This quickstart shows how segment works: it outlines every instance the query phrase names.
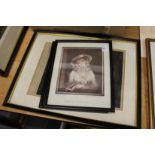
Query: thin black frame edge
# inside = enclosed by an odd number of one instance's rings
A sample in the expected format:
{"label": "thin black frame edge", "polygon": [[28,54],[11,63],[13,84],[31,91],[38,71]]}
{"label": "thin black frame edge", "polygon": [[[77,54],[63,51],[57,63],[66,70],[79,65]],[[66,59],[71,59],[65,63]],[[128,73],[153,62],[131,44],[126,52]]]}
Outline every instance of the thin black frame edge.
{"label": "thin black frame edge", "polygon": [[[94,120],[85,119],[73,116],[69,116],[61,114],[54,113],[42,110],[39,110],[26,107],[16,105],[9,103],[8,104],[8,100],[10,96],[15,83],[17,79],[23,64],[25,63],[23,62],[21,62],[21,63],[12,82],[8,92],[4,101],[3,106],[12,107],[18,109],[20,109],[32,112],[41,113],[39,114],[54,115],[52,116],[56,115],[58,117],[62,118],[62,117],[67,119],[69,117],[73,124],[76,120],[80,119],[80,121],[82,124],[89,125],[88,121],[89,122],[90,120],[90,126],[102,128],[104,127],[118,129],[126,129],[128,128],[133,129],[140,128],[141,123],[141,119],[140,122],[136,127],[134,126],[130,126],[126,125],[116,124],[108,122],[102,122]],[[22,61],[25,61],[26,57],[31,46],[32,45],[35,38],[38,32],[51,33],[59,33],[61,32],[57,32],[42,30],[34,30],[34,34],[30,42],[23,58]],[[109,36],[107,39],[112,39],[116,40],[118,39],[127,41],[131,41],[135,42],[140,45],[140,40],[130,39],[125,38],[121,37],[116,37],[114,38]],[[140,107],[139,108],[140,113],[138,114],[140,115],[139,118],[141,118],[141,102],[139,102]],[[138,52],[140,52],[140,46],[137,46]],[[83,33],[76,34],[79,35],[86,36]],[[103,36],[99,38],[101,38],[106,37],[102,35]],[[139,82],[141,85],[141,78]],[[138,57],[138,59],[141,59],[141,57]],[[62,34],[67,34],[66,32]],[[74,34],[73,31],[72,34]],[[139,67],[142,65],[138,66]],[[94,125],[97,124],[99,125]],[[139,95],[141,95],[140,93]],[[139,94],[139,91],[138,92]],[[66,121],[67,123],[67,120]]]}
{"label": "thin black frame edge", "polygon": [[[54,112],[49,112],[44,110],[34,109],[28,107],[15,105],[10,103],[5,103],[5,106],[18,109],[21,110],[29,111],[30,112],[34,112],[39,114],[43,114],[55,117],[58,117],[54,119],[59,120],[63,121],[62,120],[62,119],[66,121],[64,122],[67,122],[75,124],[80,124],[92,127],[99,128],[104,128],[102,127],[109,129],[137,129],[137,127],[133,126],[126,125],[113,123],[102,121],[95,120],[89,119],[73,116],[61,114]],[[58,118],[60,119],[57,119]]]}
{"label": "thin black frame edge", "polygon": [[[49,72],[49,74],[46,80],[47,81],[48,81],[45,85],[44,93],[41,96],[41,98],[39,106],[40,108],[57,109],[70,110],[88,112],[96,112],[100,113],[105,112],[105,113],[110,112],[114,112],[115,110],[115,108],[113,100],[113,81],[112,64],[112,41],[98,40],[56,40],[52,46],[51,53],[55,53],[51,57],[49,62],[52,62],[52,64],[47,64],[52,67],[46,72]],[[53,65],[55,57],[57,47],[58,43],[62,43],[61,42],[65,43],[71,42],[75,42],[79,43],[82,42],[88,43],[86,42],[93,43],[97,43],[95,42],[102,43],[108,43],[109,45],[109,56],[111,61],[110,62],[110,69],[111,87],[111,108],[105,108],[87,107],[70,106],[66,106],[58,105],[59,106],[53,105],[48,105],[47,102],[50,86],[52,73],[53,71]]]}
{"label": "thin black frame edge", "polygon": [[130,38],[124,37],[118,35],[114,35],[103,33],[98,33],[82,32],[77,31],[65,30],[66,31],[62,30],[49,30],[37,29],[32,30],[35,32],[46,33],[58,33],[65,34],[76,35],[80,35],[88,37],[92,37],[103,38],[112,39],[110,38],[116,39],[114,38],[122,40],[132,41],[135,42],[133,41],[138,41],[139,39]]}
{"label": "thin black frame edge", "polygon": [[27,48],[25,53],[24,54],[24,55],[18,68],[16,72],[10,87],[4,100],[3,105],[6,106],[4,105],[9,105],[8,101],[9,97],[10,99],[11,93],[14,87],[19,75],[21,70],[28,55],[30,49],[35,39],[36,35],[37,34],[33,34],[33,35]]}
{"label": "thin black frame edge", "polygon": [[141,78],[141,51],[140,46],[141,48],[141,44],[140,40],[138,41],[137,42],[137,48],[136,46],[137,50],[137,128],[141,128],[142,120],[141,121],[142,116],[141,118],[142,110],[142,106],[141,104],[142,102],[142,98],[141,87],[142,89],[141,84],[142,84],[141,81],[142,83]]}
{"label": "thin black frame edge", "polygon": [[[152,68],[151,53],[150,44],[151,42],[155,42],[155,39],[151,38],[147,38],[145,39],[146,51],[146,59],[147,67],[146,65],[147,69],[148,83],[149,99],[148,97],[149,103],[149,114],[150,120],[150,122],[152,117],[154,119],[155,114],[154,113],[154,100],[153,87],[153,81]],[[153,125],[151,121],[150,126],[150,128],[152,124],[154,128],[155,127],[155,123],[153,120]],[[152,111],[153,115],[150,115],[151,111],[150,113],[150,109]],[[152,104],[153,110],[152,108],[151,108],[151,104]],[[151,93],[151,98],[150,96]],[[149,69],[150,67],[150,71]],[[150,102],[153,102],[153,103],[152,103]]]}
{"label": "thin black frame edge", "polygon": [[23,40],[28,29],[28,26],[24,26],[24,27],[19,37],[16,46],[15,44],[15,48],[14,48],[8,63],[6,68],[5,71],[4,71],[0,69],[0,75],[4,77],[8,77],[9,74],[13,63],[15,59],[19,49]]}

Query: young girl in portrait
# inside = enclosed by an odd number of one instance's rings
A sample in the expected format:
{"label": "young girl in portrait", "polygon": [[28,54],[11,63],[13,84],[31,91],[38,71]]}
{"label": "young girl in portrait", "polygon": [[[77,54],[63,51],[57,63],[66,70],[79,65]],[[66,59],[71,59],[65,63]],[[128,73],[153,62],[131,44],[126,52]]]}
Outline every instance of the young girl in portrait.
{"label": "young girl in portrait", "polygon": [[66,90],[73,91],[79,89],[83,90],[86,89],[93,90],[97,90],[98,86],[95,76],[95,75],[92,69],[91,68],[90,64],[92,60],[92,56],[90,55],[85,54],[81,54],[75,57],[71,60],[71,65],[73,69],[72,70],[69,75],[69,78],[68,83],[66,89]]}

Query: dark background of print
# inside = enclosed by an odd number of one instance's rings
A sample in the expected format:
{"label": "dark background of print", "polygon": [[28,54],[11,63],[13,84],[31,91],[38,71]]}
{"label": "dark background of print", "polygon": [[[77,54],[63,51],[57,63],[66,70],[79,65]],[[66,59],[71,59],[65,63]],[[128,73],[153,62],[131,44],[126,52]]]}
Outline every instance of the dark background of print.
{"label": "dark background of print", "polygon": [[[102,64],[102,49],[100,48],[90,47],[92,48],[69,47],[65,47],[64,49],[63,47],[63,52],[60,64],[61,67],[60,68],[58,80],[57,85],[58,83],[56,93],[72,93],[81,94],[100,95],[104,95],[104,72],[102,76],[102,66],[104,70],[104,65],[103,65]],[[84,90],[79,89],[79,90],[77,89],[71,92],[66,90],[65,88],[66,88],[69,78],[69,75],[72,70],[72,68],[70,64],[72,59],[81,54],[87,54],[92,56],[92,60],[90,64],[91,66],[91,68],[95,75],[98,86],[98,88],[97,90],[83,89]],[[102,89],[102,84],[103,86],[103,92]],[[103,54],[104,56],[104,53]],[[104,64],[104,61],[103,63]]]}

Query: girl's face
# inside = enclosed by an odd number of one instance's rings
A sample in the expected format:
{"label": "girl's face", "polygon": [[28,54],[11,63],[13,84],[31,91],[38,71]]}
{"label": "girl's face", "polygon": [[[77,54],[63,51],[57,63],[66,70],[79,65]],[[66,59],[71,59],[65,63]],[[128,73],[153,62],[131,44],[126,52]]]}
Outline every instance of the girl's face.
{"label": "girl's face", "polygon": [[80,71],[84,70],[88,68],[89,64],[88,60],[83,59],[79,59],[79,61],[78,59],[75,65],[75,69],[79,71]]}

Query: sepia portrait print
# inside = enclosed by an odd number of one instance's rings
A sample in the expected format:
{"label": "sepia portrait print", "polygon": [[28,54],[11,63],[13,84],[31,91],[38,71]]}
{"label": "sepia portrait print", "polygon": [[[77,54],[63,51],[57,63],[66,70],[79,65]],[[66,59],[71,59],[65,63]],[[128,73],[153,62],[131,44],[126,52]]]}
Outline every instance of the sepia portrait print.
{"label": "sepia portrait print", "polygon": [[103,58],[104,54],[102,50],[102,48],[94,47],[64,47],[62,52],[58,78],[57,87],[56,93],[64,93],[75,94],[100,95],[104,96],[104,76],[103,78],[104,72],[104,65]]}

